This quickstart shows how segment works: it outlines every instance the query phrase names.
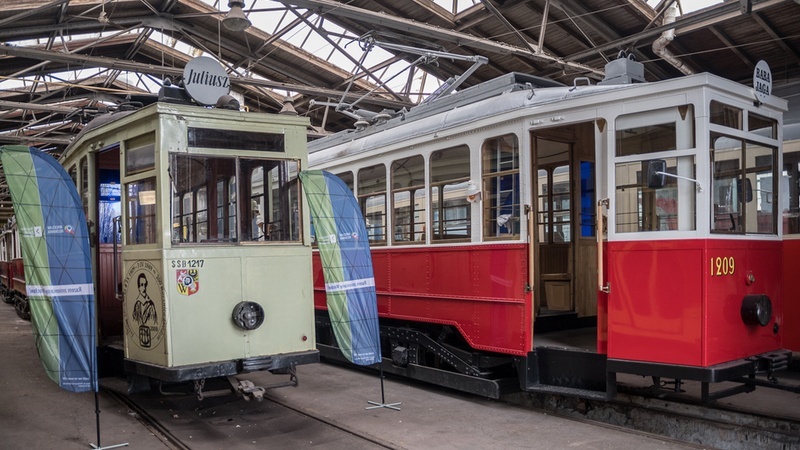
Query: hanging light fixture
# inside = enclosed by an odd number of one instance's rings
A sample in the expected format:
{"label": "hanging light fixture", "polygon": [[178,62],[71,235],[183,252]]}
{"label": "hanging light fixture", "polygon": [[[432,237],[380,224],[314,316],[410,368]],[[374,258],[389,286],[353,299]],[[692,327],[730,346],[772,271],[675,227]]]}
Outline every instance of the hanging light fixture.
{"label": "hanging light fixture", "polygon": [[229,30],[234,31],[242,31],[248,28],[251,24],[250,20],[244,15],[243,10],[245,5],[243,0],[229,0],[228,6],[230,7],[230,11],[222,21],[223,25]]}

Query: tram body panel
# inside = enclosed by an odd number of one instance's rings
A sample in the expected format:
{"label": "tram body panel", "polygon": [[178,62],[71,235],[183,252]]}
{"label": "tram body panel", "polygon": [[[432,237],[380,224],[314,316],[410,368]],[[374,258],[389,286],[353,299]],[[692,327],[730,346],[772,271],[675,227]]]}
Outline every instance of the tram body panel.
{"label": "tram body panel", "polygon": [[[780,334],[772,327],[777,323],[779,328],[783,317],[780,290],[781,275],[780,264],[781,247],[778,241],[714,239],[683,240],[609,243],[609,268],[611,292],[609,296],[608,358],[705,367],[771,351],[781,347]],[[766,294],[772,302],[772,320],[767,326],[748,325],[743,322],[741,310],[744,296]],[[755,281],[748,282],[750,273]]]}
{"label": "tram body panel", "polygon": [[783,262],[783,275],[784,279],[783,290],[785,314],[784,323],[782,329],[784,336],[784,346],[796,352],[800,352],[800,277],[797,270],[798,258],[800,254],[800,239],[786,239],[784,242],[784,249],[782,258]]}
{"label": "tram body panel", "polygon": [[[371,251],[375,276],[379,316],[416,322],[453,325],[473,348],[513,355],[523,355],[532,350],[532,293],[524,291],[527,269],[526,245],[518,244],[471,245],[419,248],[421,247],[395,249],[375,248]],[[319,254],[315,252],[315,305],[318,310],[326,309],[324,282],[319,261]]]}

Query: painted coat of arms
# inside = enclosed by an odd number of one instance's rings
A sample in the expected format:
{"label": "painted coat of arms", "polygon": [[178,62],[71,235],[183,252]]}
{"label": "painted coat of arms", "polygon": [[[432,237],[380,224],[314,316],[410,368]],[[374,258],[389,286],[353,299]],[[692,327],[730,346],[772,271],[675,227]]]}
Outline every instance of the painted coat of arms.
{"label": "painted coat of arms", "polygon": [[176,271],[177,289],[180,294],[190,296],[198,292],[200,288],[199,281],[199,274],[197,269],[178,269]]}

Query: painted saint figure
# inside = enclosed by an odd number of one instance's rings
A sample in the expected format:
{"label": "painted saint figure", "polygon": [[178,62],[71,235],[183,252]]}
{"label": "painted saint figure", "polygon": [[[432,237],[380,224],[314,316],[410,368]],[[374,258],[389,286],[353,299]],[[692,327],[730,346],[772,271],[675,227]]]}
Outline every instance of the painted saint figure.
{"label": "painted saint figure", "polygon": [[133,320],[140,324],[139,331],[140,344],[144,347],[150,347],[151,340],[150,327],[146,324],[151,321],[155,326],[157,323],[157,312],[154,303],[147,293],[147,288],[148,282],[145,273],[140,273],[137,281],[139,293],[133,308]]}

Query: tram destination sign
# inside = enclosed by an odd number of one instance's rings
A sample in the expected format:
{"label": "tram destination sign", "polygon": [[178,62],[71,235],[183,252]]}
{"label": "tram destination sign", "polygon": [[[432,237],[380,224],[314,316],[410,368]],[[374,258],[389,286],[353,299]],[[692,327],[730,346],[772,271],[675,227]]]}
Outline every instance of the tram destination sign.
{"label": "tram destination sign", "polygon": [[770,97],[772,89],[772,74],[769,65],[764,60],[760,60],[755,67],[753,75],[753,86],[757,100],[763,103]]}
{"label": "tram destination sign", "polygon": [[189,61],[185,67],[183,74],[184,86],[188,94],[197,102],[204,105],[214,105],[220,97],[230,92],[230,79],[228,75],[218,62],[211,58],[207,57],[198,57]]}

